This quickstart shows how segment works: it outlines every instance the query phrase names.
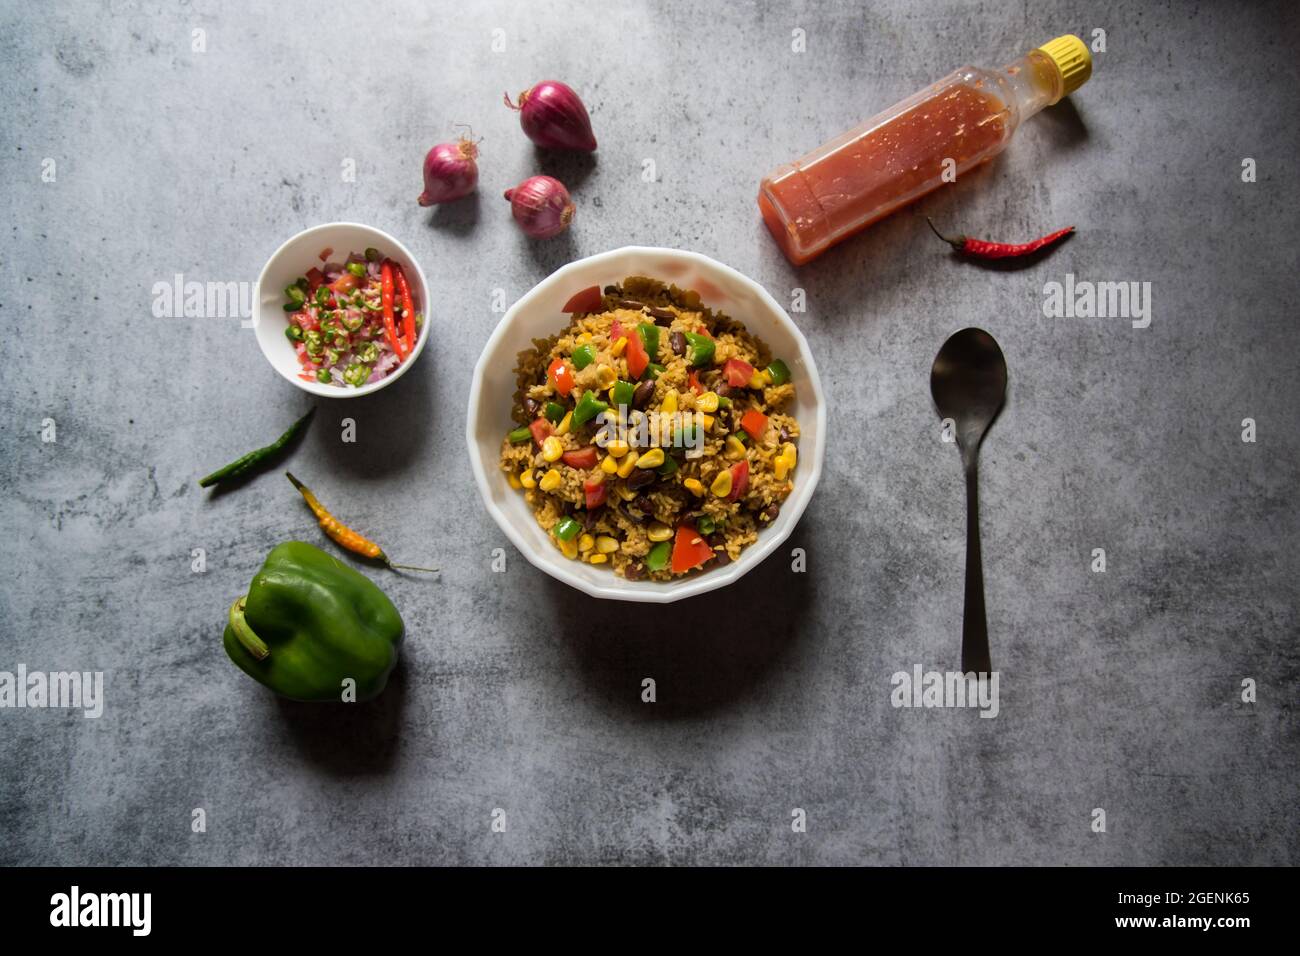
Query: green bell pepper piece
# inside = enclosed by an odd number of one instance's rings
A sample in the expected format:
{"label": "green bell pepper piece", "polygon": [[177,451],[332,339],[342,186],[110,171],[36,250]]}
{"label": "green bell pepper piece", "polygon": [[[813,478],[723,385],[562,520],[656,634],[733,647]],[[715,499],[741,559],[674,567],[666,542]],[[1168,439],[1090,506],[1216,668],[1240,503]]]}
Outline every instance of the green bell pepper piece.
{"label": "green bell pepper piece", "polygon": [[532,437],[531,429],[527,426],[522,426],[509,432],[507,437],[511,444],[519,444],[530,441]]}
{"label": "green bell pepper piece", "polygon": [[659,327],[651,323],[639,323],[637,329],[648,357],[653,360],[657,357],[660,339]]}
{"label": "green bell pepper piece", "polygon": [[656,379],[663,374],[666,369],[662,364],[652,362],[647,365],[645,370],[641,376],[642,380],[652,380]]}
{"label": "green bell pepper piece", "polygon": [[571,358],[572,365],[577,370],[582,370],[591,364],[595,359],[595,352],[592,346],[588,344],[584,344],[574,348]]}
{"label": "green bell pepper piece", "polygon": [[566,516],[559,521],[555,526],[554,530],[557,538],[562,541],[567,541],[571,540],[578,535],[583,526],[576,520],[570,516]]}
{"label": "green bell pepper piece", "polygon": [[671,552],[673,541],[662,541],[654,545],[650,550],[645,560],[645,565],[648,570],[653,572],[662,570],[667,567]]}
{"label": "green bell pepper piece", "polygon": [[555,402],[547,402],[543,408],[544,417],[553,424],[558,424],[563,418],[566,412],[565,408],[562,404]]}
{"label": "green bell pepper piece", "polygon": [[698,333],[686,332],[684,334],[689,347],[688,352],[691,366],[700,366],[711,364],[715,354],[715,342],[707,336]]}
{"label": "green bell pepper piece", "polygon": [[701,515],[696,523],[696,528],[699,533],[703,535],[713,534],[716,526],[712,518],[707,515]]}
{"label": "green bell pepper piece", "polygon": [[679,469],[679,464],[676,459],[671,456],[667,456],[663,464],[656,469],[657,474],[662,478],[669,477]]}
{"label": "green bell pepper piece", "polygon": [[587,391],[581,396],[573,413],[572,425],[577,426],[584,424],[600,413],[608,410],[608,403],[595,398],[595,391]]}
{"label": "green bell pepper piece", "polygon": [[765,371],[770,375],[773,386],[779,386],[789,381],[791,376],[789,368],[783,360],[779,359],[775,359],[767,367]]}
{"label": "green bell pepper piece", "polygon": [[343,701],[346,680],[355,681],[356,701],[370,700],[382,691],[397,660],[404,629],[400,614],[385,594],[370,580],[332,556],[309,544],[290,540],[273,549],[253,579],[248,592],[232,605],[222,640],[227,654],[241,670],[282,696],[301,701]]}
{"label": "green bell pepper piece", "polygon": [[614,404],[624,406],[630,406],[633,402],[635,387],[634,383],[618,380],[613,387],[613,398]]}

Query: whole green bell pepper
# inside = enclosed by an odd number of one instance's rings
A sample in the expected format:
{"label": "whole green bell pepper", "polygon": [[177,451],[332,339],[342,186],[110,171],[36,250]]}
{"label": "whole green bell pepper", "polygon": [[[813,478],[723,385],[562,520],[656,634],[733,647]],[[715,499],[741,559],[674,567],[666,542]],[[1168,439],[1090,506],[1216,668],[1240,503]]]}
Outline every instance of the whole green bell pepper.
{"label": "whole green bell pepper", "polygon": [[318,548],[292,540],[274,548],[250,584],[249,591],[232,605],[222,641],[231,660],[251,677],[285,697],[306,701],[342,701],[350,679],[355,682],[355,700],[364,701],[381,693],[396,662],[403,633],[401,616],[386,595],[369,579]]}

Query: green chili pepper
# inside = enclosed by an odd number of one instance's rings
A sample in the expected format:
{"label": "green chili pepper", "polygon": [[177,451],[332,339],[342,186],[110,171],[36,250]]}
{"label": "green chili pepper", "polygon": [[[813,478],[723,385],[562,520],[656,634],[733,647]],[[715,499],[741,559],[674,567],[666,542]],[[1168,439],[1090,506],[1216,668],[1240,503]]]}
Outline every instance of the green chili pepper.
{"label": "green chili pepper", "polygon": [[243,476],[271,458],[288,444],[304,427],[314,412],[314,407],[297,420],[273,443],[249,453],[200,480],[198,485],[205,487],[227,480]]}
{"label": "green chili pepper", "polygon": [[573,367],[577,370],[583,369],[591,364],[595,359],[595,353],[593,347],[589,344],[583,344],[574,349],[572,355],[571,360]]}
{"label": "green chili pepper", "polygon": [[660,339],[659,327],[651,323],[639,323],[637,329],[648,356],[652,359],[657,357]]}
{"label": "green chili pepper", "polygon": [[298,285],[290,285],[284,289],[285,297],[291,302],[300,307],[305,303],[306,299],[304,291]]}
{"label": "green chili pepper", "polygon": [[596,399],[594,391],[588,391],[583,393],[573,413],[572,424],[578,426],[584,424],[600,413],[608,410],[609,406],[606,402]]}
{"label": "green chili pepper", "polygon": [[327,368],[317,369],[316,376],[317,381],[322,384],[329,384],[333,381],[332,376]]}
{"label": "green chili pepper", "polygon": [[354,332],[358,331],[365,323],[364,317],[358,316],[345,315],[343,319],[343,323],[349,331]]}
{"label": "green chili pepper", "polygon": [[308,353],[314,356],[321,354],[323,347],[323,343],[321,333],[315,330],[310,330],[305,333],[304,338],[306,349]]}
{"label": "green chili pepper", "polygon": [[544,407],[544,417],[554,424],[558,424],[563,418],[566,413],[566,408],[562,404],[548,400]]}
{"label": "green chili pepper", "polygon": [[367,273],[367,269],[364,263],[354,261],[347,264],[346,268],[349,273],[358,278],[365,276]]}
{"label": "green chili pepper", "polygon": [[662,541],[654,545],[650,550],[645,560],[645,565],[648,570],[654,572],[660,571],[667,567],[671,553],[672,541]]}
{"label": "green chili pepper", "polygon": [[707,515],[701,515],[696,522],[696,528],[699,533],[703,535],[708,535],[713,533],[715,529],[715,524],[713,519]]}
{"label": "green chili pepper", "polygon": [[509,432],[507,437],[510,443],[515,444],[519,444],[530,441],[532,437],[532,432],[528,426],[522,426]]}
{"label": "green chili pepper", "polygon": [[355,350],[358,359],[363,362],[368,363],[373,363],[377,361],[379,356],[379,350],[377,345],[373,342],[365,342]]}
{"label": "green chili pepper", "polygon": [[329,298],[329,290],[323,285],[317,288],[315,295],[315,301],[318,306],[325,306]]}
{"label": "green chili pepper", "polygon": [[764,370],[770,375],[773,386],[782,385],[790,380],[791,374],[787,365],[780,359],[776,359]]}
{"label": "green chili pepper", "polygon": [[337,364],[340,356],[340,352],[333,348],[326,348],[324,355],[326,364],[331,366]]}
{"label": "green chili pepper", "polygon": [[299,305],[292,302],[288,302],[283,305],[283,311],[290,313],[296,312],[301,310],[302,306]]}
{"label": "green chili pepper", "polygon": [[310,286],[309,282],[305,276],[300,276],[295,281],[295,285],[305,294],[310,290]]}
{"label": "green chili pepper", "polygon": [[309,544],[291,540],[272,550],[247,590],[231,607],[223,637],[224,648],[234,664],[254,679],[279,694],[297,700],[338,702],[353,699],[346,691],[354,690],[356,702],[373,698],[383,690],[397,659],[403,635],[403,620],[389,599],[373,582],[334,557]]}
{"label": "green chili pepper", "polygon": [[635,387],[634,383],[618,380],[613,387],[613,402],[615,405],[628,406],[632,404],[635,391]]}
{"label": "green chili pepper", "polygon": [[689,357],[691,365],[700,366],[712,363],[715,351],[715,342],[707,336],[699,333],[686,332],[684,334],[689,346]]}
{"label": "green chili pepper", "polygon": [[566,516],[559,521],[555,526],[555,534],[558,539],[562,541],[567,541],[571,540],[578,535],[582,528],[582,526],[578,521],[571,517]]}
{"label": "green chili pepper", "polygon": [[286,327],[285,332],[286,336],[292,341],[301,341],[303,338],[303,331],[299,325],[291,324]]}
{"label": "green chili pepper", "polygon": [[365,384],[370,374],[370,369],[367,365],[358,363],[348,365],[343,374],[345,383],[357,387]]}
{"label": "green chili pepper", "polygon": [[381,257],[380,251],[373,247],[367,247],[364,252],[366,260],[372,262],[379,261]]}

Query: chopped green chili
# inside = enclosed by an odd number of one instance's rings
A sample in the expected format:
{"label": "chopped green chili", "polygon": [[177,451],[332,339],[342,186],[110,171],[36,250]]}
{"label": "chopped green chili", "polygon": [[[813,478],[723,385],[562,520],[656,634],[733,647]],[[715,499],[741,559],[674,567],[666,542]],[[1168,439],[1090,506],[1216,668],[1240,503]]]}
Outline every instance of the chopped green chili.
{"label": "chopped green chili", "polygon": [[596,399],[594,391],[588,391],[583,393],[573,413],[572,424],[578,426],[584,424],[600,413],[608,410],[609,406],[606,402]]}
{"label": "chopped green chili", "polygon": [[715,342],[710,337],[698,333],[686,332],[684,335],[689,346],[688,354],[691,366],[703,366],[711,363],[714,357],[715,349]]}
{"label": "chopped green chili", "polygon": [[639,323],[637,329],[648,356],[652,359],[657,357],[659,346],[660,336],[659,327],[651,323]]}
{"label": "chopped green chili", "polygon": [[787,365],[780,359],[776,359],[765,369],[772,379],[772,385],[782,385],[790,380],[791,374]]}
{"label": "chopped green chili", "polygon": [[595,352],[593,348],[590,344],[583,344],[574,349],[572,355],[572,365],[577,370],[582,370],[591,364],[595,359]]}
{"label": "chopped green chili", "polygon": [[544,415],[550,422],[558,424],[563,418],[566,413],[566,408],[562,404],[551,401],[545,404],[544,409]]}
{"label": "chopped green chili", "polygon": [[671,553],[672,541],[663,541],[654,545],[650,550],[645,560],[645,565],[648,570],[654,572],[663,570],[667,566]]}
{"label": "chopped green chili", "polygon": [[508,433],[508,439],[511,444],[520,444],[531,440],[532,436],[531,429],[527,426],[523,426],[513,430]]}
{"label": "chopped green chili", "polygon": [[558,539],[562,541],[567,541],[571,540],[578,535],[582,528],[582,526],[578,521],[571,517],[566,516],[559,521],[555,526],[555,534]]}

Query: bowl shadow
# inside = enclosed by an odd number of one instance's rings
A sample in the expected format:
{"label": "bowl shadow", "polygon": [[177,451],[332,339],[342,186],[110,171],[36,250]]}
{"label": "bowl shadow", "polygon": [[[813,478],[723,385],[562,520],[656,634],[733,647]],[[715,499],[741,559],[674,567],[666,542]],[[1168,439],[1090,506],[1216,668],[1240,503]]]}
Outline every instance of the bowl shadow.
{"label": "bowl shadow", "polygon": [[369,701],[349,704],[302,702],[276,697],[278,722],[285,727],[297,748],[304,758],[332,776],[351,777],[387,773],[395,763],[399,749],[399,735],[407,692],[407,683],[404,660],[400,657],[385,689],[378,697]]}
{"label": "bowl shadow", "polygon": [[[550,605],[549,616],[584,676],[605,706],[650,722],[694,717],[727,708],[757,690],[782,660],[791,654],[803,633],[799,623],[812,617],[803,613],[813,598],[811,574],[790,571],[790,548],[801,546],[797,532],[769,557],[736,582],[724,588],[667,605],[645,604],[593,599],[546,575],[545,596]],[[642,699],[644,679],[655,680],[655,704],[648,707]]]}

